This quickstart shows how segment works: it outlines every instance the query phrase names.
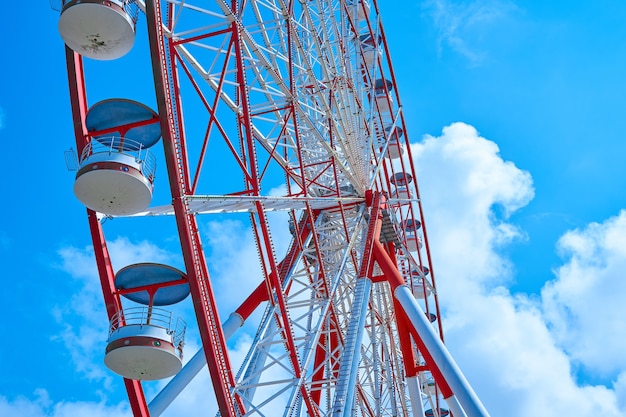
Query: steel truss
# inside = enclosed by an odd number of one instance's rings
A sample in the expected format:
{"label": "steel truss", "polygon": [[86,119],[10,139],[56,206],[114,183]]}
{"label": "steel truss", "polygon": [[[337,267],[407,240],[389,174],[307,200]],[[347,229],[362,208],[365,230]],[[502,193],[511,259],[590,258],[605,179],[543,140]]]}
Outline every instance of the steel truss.
{"label": "steel truss", "polygon": [[[145,14],[172,204],[150,208],[137,219],[171,214],[176,222],[203,347],[186,368],[148,406],[139,381],[126,381],[134,416],[158,416],[206,362],[221,415],[296,416],[422,416],[425,409],[452,408],[456,415],[483,416],[488,415],[444,349],[436,286],[418,190],[415,175],[407,134],[394,142],[406,128],[377,1],[325,0],[298,1],[276,0],[223,1],[150,0],[136,2]],[[262,273],[258,286],[225,323],[221,323],[198,227],[204,213],[243,213],[249,215]],[[91,140],[83,125],[87,108],[82,57],[68,50],[68,72],[79,152]],[[120,309],[101,224],[90,210],[90,224],[109,316]],[[226,341],[262,304],[266,306],[249,352],[238,372],[232,369]],[[278,233],[268,218],[269,211],[287,211],[293,238],[286,254],[277,253],[273,238]],[[406,197],[394,195],[399,177],[409,183]],[[420,235],[407,232],[407,221],[421,223]],[[392,151],[405,154],[395,159],[389,156]],[[431,325],[424,312],[438,319]]]}

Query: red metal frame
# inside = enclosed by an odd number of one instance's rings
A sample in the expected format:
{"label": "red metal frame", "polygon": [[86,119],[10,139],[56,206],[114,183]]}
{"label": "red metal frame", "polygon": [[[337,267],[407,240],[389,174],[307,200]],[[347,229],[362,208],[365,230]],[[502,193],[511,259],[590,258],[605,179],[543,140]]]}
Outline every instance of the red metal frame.
{"label": "red metal frame", "polygon": [[[268,152],[266,164],[257,155],[258,141],[252,128],[254,118],[263,115],[263,111],[253,112],[248,101],[245,59],[239,23],[233,20],[228,29],[220,29],[182,40],[174,40],[164,35],[163,28],[172,26],[172,4],[168,3],[167,16],[163,18],[159,0],[146,0],[146,14],[155,89],[175,218],[199,331],[220,413],[224,417],[232,417],[245,413],[243,400],[233,393],[235,382],[205,256],[200,242],[197,218],[190,211],[187,197],[196,193],[207,153],[212,129],[218,130],[242,174],[245,186],[231,195],[262,196],[261,185],[273,160],[279,157],[278,142]],[[315,223],[319,211],[307,204],[306,215],[295,227],[296,236],[285,258],[279,263],[274,250],[266,208],[258,200],[250,219],[261,262],[263,280],[235,312],[245,321],[263,301],[279,307],[276,317],[282,331],[282,339],[296,378],[301,378],[305,371],[301,367],[287,303],[290,288],[283,285],[286,272],[294,265],[303,250],[302,244],[310,235],[318,260],[322,259]],[[376,282],[387,280],[392,289],[404,283],[393,244],[383,245],[380,241],[382,218],[381,210],[389,208],[381,191],[368,190],[366,197],[371,216],[361,258],[352,252],[352,263],[360,266],[358,277]],[[302,158],[303,144],[294,103],[272,110],[280,113],[285,120],[279,138],[287,131],[287,122],[292,121],[299,165],[284,168],[284,176],[299,184],[299,190],[293,190],[287,180],[288,195],[308,196],[311,186],[324,187],[333,195],[340,196],[338,163],[333,157],[308,163]],[[325,318],[325,327],[315,345],[314,371],[309,389],[301,384],[300,393],[309,416],[318,415],[324,381],[339,372],[340,348],[344,345],[337,312],[332,305]],[[176,49],[178,45],[218,36],[230,37],[214,99],[205,96]],[[431,370],[444,397],[452,393],[401,309],[395,304],[395,323],[406,376],[415,376],[420,370]],[[196,164],[190,164],[183,120],[178,78],[182,74],[186,75],[209,115]],[[67,49],[67,64],[76,143],[79,155],[91,136],[84,125],[87,107],[84,73],[81,56]],[[120,292],[116,292],[113,282],[114,275],[101,225],[93,211],[88,210],[89,223],[107,312],[110,318],[121,309]],[[238,118],[236,139],[229,136],[217,117],[220,93],[226,86],[226,69],[232,65],[236,71]],[[415,172],[410,147],[405,135],[409,166],[401,159],[399,171],[388,161],[380,161],[382,173],[374,187],[391,189],[389,179],[397,172]],[[134,417],[148,417],[149,413],[140,381],[124,380]],[[292,23],[287,19],[288,53],[288,88],[295,96],[294,61],[291,38],[293,34]],[[433,285],[435,281],[421,203],[416,217],[412,205],[408,207],[407,218],[419,217],[422,222],[426,257]],[[391,61],[381,22],[376,29],[367,17],[369,33],[380,32],[387,61]],[[335,209],[342,215],[344,233],[348,236],[348,207],[339,201]],[[393,93],[400,107],[395,75],[389,64]],[[325,174],[335,178],[335,190],[324,184],[320,180]],[[325,296],[330,292],[324,272],[321,268],[319,274]],[[426,367],[417,363],[416,349],[425,357]],[[317,167],[319,172],[310,179],[303,173]],[[376,264],[383,270],[382,276],[372,276]],[[405,120],[401,114],[397,122],[406,133]],[[325,375],[324,361],[331,361],[329,375]],[[366,400],[364,413],[375,414]],[[364,80],[372,82],[370,73],[363,71]],[[436,313],[440,317],[439,305],[434,292]],[[415,190],[419,199],[417,180],[413,174]],[[337,141],[331,130],[329,142]],[[439,320],[439,334],[443,340],[443,331]],[[359,386],[357,395],[366,398]],[[231,8],[235,9],[237,2],[233,0]],[[422,265],[421,252],[417,262]]]}
{"label": "red metal frame", "polygon": [[[76,144],[79,154],[87,143],[88,133],[84,121],[88,108],[86,94],[84,69],[81,56],[73,51],[66,47],[66,58],[70,97]],[[121,310],[121,303],[114,286],[114,274],[102,228],[94,211],[87,209],[88,222],[91,232],[93,248],[100,279],[103,296],[108,317],[110,321],[114,315]],[[140,381],[125,379],[124,382],[134,417],[149,417],[147,404]]]}
{"label": "red metal frame", "polygon": [[[185,264],[190,285],[191,294],[209,371],[221,415],[231,417],[243,413],[244,408],[240,400],[232,396],[234,381],[215,299],[197,227],[196,218],[189,211],[185,197],[190,191],[191,185],[185,152],[185,139],[183,135],[181,113],[175,111],[174,106],[181,107],[176,95],[172,96],[172,86],[169,80],[177,77],[176,73],[168,74],[167,69],[165,43],[172,40],[166,40],[162,31],[162,20],[160,6],[153,0],[147,0],[146,5],[146,16],[148,20],[148,30],[159,114],[161,118],[162,133],[175,215]],[[171,66],[173,72],[176,66]]]}

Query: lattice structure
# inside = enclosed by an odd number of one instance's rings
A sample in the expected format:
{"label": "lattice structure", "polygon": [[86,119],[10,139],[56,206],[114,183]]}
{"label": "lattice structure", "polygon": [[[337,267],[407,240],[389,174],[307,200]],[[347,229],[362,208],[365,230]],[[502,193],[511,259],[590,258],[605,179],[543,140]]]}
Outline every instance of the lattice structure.
{"label": "lattice structure", "polygon": [[[402,109],[377,1],[362,0],[138,1],[73,0],[59,4],[65,34],[84,33],[74,29],[70,16],[114,18],[118,24],[126,12],[131,29],[146,20],[152,74],[171,202],[122,214],[137,222],[168,216],[175,222],[203,348],[148,406],[139,380],[125,380],[134,416],[159,416],[207,363],[219,409],[206,411],[206,415],[309,416],[402,416],[488,415],[444,347],[437,294],[419,194]],[[248,215],[260,262],[259,286],[242,296],[241,305],[221,324],[216,299],[197,227],[213,213]],[[147,125],[151,121],[130,119],[99,130],[85,125],[89,110],[83,56],[67,48],[67,59],[78,154],[107,133],[115,132],[111,144],[122,143],[133,127]],[[101,218],[118,216],[86,203],[108,316],[115,317],[121,310],[121,291],[114,284]],[[259,309],[264,309],[254,341],[240,369],[233,370],[225,341]],[[288,212],[292,239],[286,253],[278,253],[273,240],[279,234],[267,217],[270,211]],[[97,182],[101,170],[126,172],[118,157],[111,165],[89,167]],[[88,53],[116,47],[90,34]],[[136,171],[142,173],[143,161],[136,161]],[[154,187],[168,185],[157,180]],[[114,101],[114,111],[123,107]]]}

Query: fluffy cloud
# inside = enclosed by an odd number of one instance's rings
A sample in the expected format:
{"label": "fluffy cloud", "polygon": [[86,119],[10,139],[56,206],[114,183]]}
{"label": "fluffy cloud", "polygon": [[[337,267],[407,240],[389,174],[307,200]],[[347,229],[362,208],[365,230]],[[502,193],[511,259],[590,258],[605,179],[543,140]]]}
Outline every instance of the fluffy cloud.
{"label": "fluffy cloud", "polygon": [[19,397],[12,401],[7,400],[5,397],[0,396],[0,415],[10,417],[16,416],[23,417],[72,417],[79,416],[102,417],[129,417],[131,414],[127,405],[121,404],[110,406],[104,403],[88,402],[63,402],[53,403],[49,398],[46,390],[39,390],[34,393],[34,398]]}
{"label": "fluffy cloud", "polygon": [[471,65],[479,65],[486,57],[486,53],[481,45],[484,38],[492,32],[497,24],[511,19],[518,9],[514,3],[504,0],[476,0],[468,2],[454,2],[446,0],[429,0],[424,3],[424,9],[432,19],[434,26],[438,31],[439,53],[446,47],[466,58]]}
{"label": "fluffy cloud", "polygon": [[626,211],[621,211],[617,216],[609,219],[602,223],[593,223],[582,229],[568,232],[559,240],[558,247],[566,263],[556,270],[557,278],[545,286],[542,292],[545,314],[560,345],[570,354],[574,361],[584,367],[585,373],[604,378],[609,377],[616,377],[620,370],[626,369],[626,358],[624,354],[626,350],[626,324],[623,307],[626,294]]}
{"label": "fluffy cloud", "polygon": [[501,281],[508,273],[509,266],[507,260],[498,255],[497,249],[517,238],[523,237],[522,231],[506,221],[508,215],[529,202],[534,196],[531,177],[528,173],[519,169],[511,162],[503,161],[495,143],[479,136],[475,128],[464,123],[455,123],[443,129],[441,137],[426,136],[421,143],[412,145],[412,154],[415,160],[416,172],[423,201],[429,240],[436,248],[433,252],[439,261],[433,267],[451,277],[459,276],[465,278],[448,280],[440,282],[448,297],[464,297],[468,285],[482,284],[493,281]]}
{"label": "fluffy cloud", "polygon": [[[480,136],[474,128],[460,122],[444,128],[440,137],[426,136],[422,142],[412,147],[419,178],[440,297],[445,313],[443,320],[448,347],[492,415],[522,416],[531,415],[621,416],[619,392],[604,386],[578,385],[573,377],[572,358],[558,341],[574,335],[568,334],[556,337],[543,312],[552,311],[550,323],[560,323],[566,328],[569,319],[558,314],[559,305],[570,307],[563,302],[554,307],[554,299],[574,301],[580,294],[576,286],[561,279],[546,286],[543,299],[524,294],[511,294],[505,286],[513,277],[507,259],[501,255],[502,247],[516,238],[525,238],[524,233],[508,221],[508,216],[534,198],[530,174],[501,158],[496,144]],[[588,256],[585,265],[590,266],[591,254],[598,255],[600,251],[581,240],[579,234],[569,233],[561,240],[561,248]],[[574,265],[570,262],[563,267],[559,274],[562,278]],[[596,268],[611,257],[596,257]],[[616,245],[619,232],[612,235]],[[624,382],[620,381],[620,392],[624,391]],[[568,291],[573,291],[572,297],[567,299]],[[584,302],[588,312],[591,304]]]}

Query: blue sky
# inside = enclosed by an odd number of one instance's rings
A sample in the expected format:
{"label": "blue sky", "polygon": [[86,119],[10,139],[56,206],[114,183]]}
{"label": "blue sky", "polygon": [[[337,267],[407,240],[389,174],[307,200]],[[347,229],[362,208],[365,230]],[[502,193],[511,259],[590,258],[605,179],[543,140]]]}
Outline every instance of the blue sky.
{"label": "blue sky", "polygon": [[[438,279],[447,344],[492,415],[591,416],[626,416],[625,298],[626,242],[626,172],[625,155],[626,63],[626,3],[615,1],[475,1],[422,1],[405,4],[386,2],[380,6],[412,143]],[[0,364],[0,416],[128,415],[122,383],[102,365],[106,323],[96,276],[85,210],[72,193],[74,174],[66,169],[63,152],[74,145],[62,40],[57,31],[58,14],[44,1],[25,12],[15,1],[5,5],[7,20],[2,30],[5,40],[0,83],[0,139],[4,143],[0,243],[5,278],[0,300],[5,308],[3,358]],[[181,263],[171,246],[176,232],[165,227],[157,233],[117,221],[106,228],[117,268],[146,259],[177,265]],[[247,224],[216,218],[203,225],[208,253],[217,277],[253,273],[253,266],[243,265],[234,271],[230,260],[256,256],[253,248],[220,236],[249,233]],[[132,92],[109,82],[93,95],[151,96],[137,82]],[[111,77],[151,77],[139,66],[128,73],[102,74]],[[205,400],[193,390],[187,399],[190,408]],[[242,335],[233,347],[236,355],[247,340]],[[188,342],[189,352],[195,351],[193,330]],[[223,305],[235,304],[235,298],[224,295]],[[189,305],[180,307],[191,321]]]}

